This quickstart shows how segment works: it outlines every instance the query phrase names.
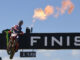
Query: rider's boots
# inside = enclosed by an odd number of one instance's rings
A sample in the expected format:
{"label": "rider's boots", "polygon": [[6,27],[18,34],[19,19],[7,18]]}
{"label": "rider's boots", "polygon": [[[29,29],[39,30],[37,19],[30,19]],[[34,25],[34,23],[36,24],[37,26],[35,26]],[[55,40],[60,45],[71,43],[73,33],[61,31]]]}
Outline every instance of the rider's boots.
{"label": "rider's boots", "polygon": [[19,52],[18,51],[19,44],[17,42],[15,52]]}

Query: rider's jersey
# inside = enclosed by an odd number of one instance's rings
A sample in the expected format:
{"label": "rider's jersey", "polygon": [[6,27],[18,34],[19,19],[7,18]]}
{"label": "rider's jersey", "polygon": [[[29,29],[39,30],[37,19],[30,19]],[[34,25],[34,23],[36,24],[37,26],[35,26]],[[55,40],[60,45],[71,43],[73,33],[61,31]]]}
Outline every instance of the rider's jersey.
{"label": "rider's jersey", "polygon": [[17,25],[16,25],[10,30],[12,30],[14,34],[19,33],[20,33],[22,29],[21,26]]}

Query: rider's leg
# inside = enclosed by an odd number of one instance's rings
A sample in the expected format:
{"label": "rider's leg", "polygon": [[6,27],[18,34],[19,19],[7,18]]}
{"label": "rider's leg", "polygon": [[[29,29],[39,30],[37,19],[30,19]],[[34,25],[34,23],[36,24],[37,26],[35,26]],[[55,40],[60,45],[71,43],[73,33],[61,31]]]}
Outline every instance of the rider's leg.
{"label": "rider's leg", "polygon": [[18,51],[19,43],[18,44],[19,38],[16,38],[16,48],[15,46],[16,50],[17,51]]}
{"label": "rider's leg", "polygon": [[14,47],[14,39],[16,38],[12,37],[11,39],[12,43],[12,47]]}
{"label": "rider's leg", "polygon": [[16,42],[15,50],[17,53],[19,45],[19,44],[20,43]]}
{"label": "rider's leg", "polygon": [[9,48],[10,48],[13,41],[13,37],[11,35],[9,42]]}

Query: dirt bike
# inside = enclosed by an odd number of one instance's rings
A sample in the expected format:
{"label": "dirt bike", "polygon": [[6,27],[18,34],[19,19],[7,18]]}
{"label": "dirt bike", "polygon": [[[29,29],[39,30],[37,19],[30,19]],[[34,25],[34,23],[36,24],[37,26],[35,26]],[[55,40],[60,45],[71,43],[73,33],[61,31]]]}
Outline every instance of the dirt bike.
{"label": "dirt bike", "polygon": [[[16,47],[15,49],[16,45],[16,36],[15,39],[13,39],[13,42],[10,38],[9,43],[7,48],[7,52],[10,56],[10,59],[13,59],[13,57],[16,51],[15,52]],[[15,37],[10,37],[13,38],[14,38]]]}
{"label": "dirt bike", "polygon": [[19,51],[18,50],[17,48],[17,51],[16,50],[16,44],[19,42],[15,39],[17,39],[18,36],[19,38],[19,36],[24,34],[21,30],[21,33],[17,33],[16,36],[12,37],[13,31],[8,30],[4,32],[6,32],[7,45],[7,52],[10,56],[10,60],[11,58],[12,60],[15,53],[16,52]]}
{"label": "dirt bike", "polygon": [[7,52],[10,56],[10,60],[11,58],[12,60],[15,53],[16,51],[17,53],[16,48],[17,40],[16,40],[19,35],[23,35],[23,33],[19,34],[17,34],[16,37],[12,37],[9,39],[9,43],[7,48]]}

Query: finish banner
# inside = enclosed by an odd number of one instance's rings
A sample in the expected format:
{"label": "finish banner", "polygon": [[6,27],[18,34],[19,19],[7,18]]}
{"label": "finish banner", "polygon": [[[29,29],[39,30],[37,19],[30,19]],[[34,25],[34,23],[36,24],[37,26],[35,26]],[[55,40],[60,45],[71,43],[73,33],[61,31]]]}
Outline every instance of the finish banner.
{"label": "finish banner", "polygon": [[[19,36],[19,42],[18,40],[19,45],[19,49],[80,49],[80,33],[31,33],[29,29],[26,29],[26,33],[25,33],[21,36]],[[4,33],[0,34],[0,49],[6,49],[8,45],[9,41],[9,37],[10,37],[8,33],[6,32],[2,32]]]}
{"label": "finish banner", "polygon": [[[24,44],[22,45],[22,48],[24,48],[24,49],[26,48],[26,49],[80,49],[80,33],[30,33],[30,35],[29,36],[26,36],[26,34],[24,35],[24,37],[22,38],[21,44],[23,42]],[[24,42],[23,41],[24,41]],[[25,47],[24,47],[25,46]]]}

